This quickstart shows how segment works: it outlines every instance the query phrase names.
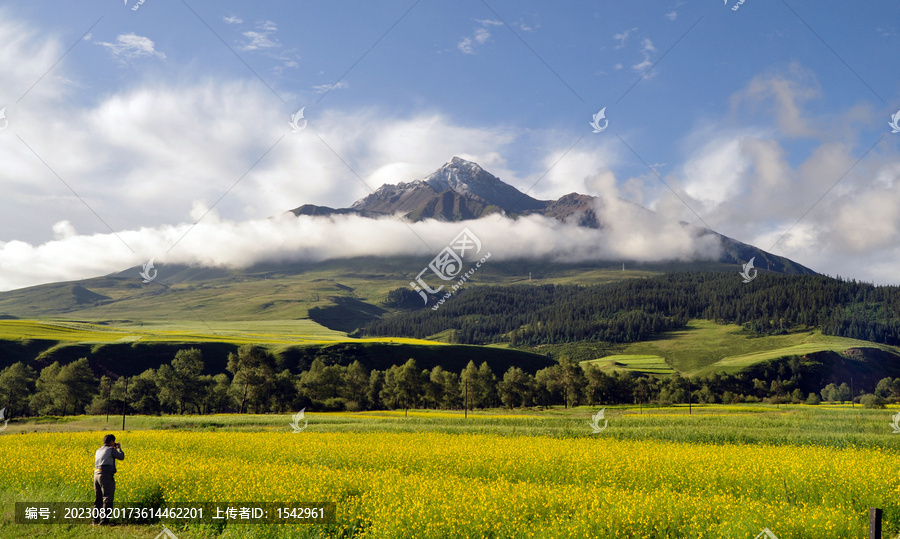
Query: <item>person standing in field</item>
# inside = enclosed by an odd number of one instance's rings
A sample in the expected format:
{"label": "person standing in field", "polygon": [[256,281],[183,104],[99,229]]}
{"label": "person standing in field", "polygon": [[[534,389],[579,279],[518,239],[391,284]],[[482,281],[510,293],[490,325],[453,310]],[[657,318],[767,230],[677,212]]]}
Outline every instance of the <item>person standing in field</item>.
{"label": "person standing in field", "polygon": [[109,525],[109,514],[112,510],[114,501],[116,464],[115,459],[124,460],[124,454],[119,443],[115,442],[115,435],[107,434],[103,440],[103,446],[96,451],[95,458],[93,479],[95,494],[93,524]]}

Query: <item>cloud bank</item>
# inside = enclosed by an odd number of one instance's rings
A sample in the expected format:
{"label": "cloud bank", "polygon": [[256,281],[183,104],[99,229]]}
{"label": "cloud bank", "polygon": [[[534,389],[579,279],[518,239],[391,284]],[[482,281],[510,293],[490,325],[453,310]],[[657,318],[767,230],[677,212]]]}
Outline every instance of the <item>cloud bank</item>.
{"label": "cloud bank", "polygon": [[[103,234],[80,235],[68,221],[54,224],[55,239],[35,246],[22,241],[0,242],[0,288],[7,290],[42,282],[71,280],[99,275],[144,263],[152,257],[158,263],[224,267],[247,267],[260,262],[305,262],[359,256],[421,255],[426,263],[466,226],[477,236],[495,260],[537,259],[567,262],[594,260],[622,260],[705,259],[717,257],[721,251],[718,239],[714,235],[698,236],[697,230],[662,218],[618,199],[602,199],[596,209],[604,216],[603,229],[589,229],[534,215],[514,220],[494,215],[460,223],[431,220],[411,223],[397,215],[374,220],[352,215],[327,217],[295,216],[289,213],[269,219],[248,220],[239,222],[223,220],[212,210],[199,224],[188,223]],[[194,207],[194,215],[205,215],[206,207]]]}

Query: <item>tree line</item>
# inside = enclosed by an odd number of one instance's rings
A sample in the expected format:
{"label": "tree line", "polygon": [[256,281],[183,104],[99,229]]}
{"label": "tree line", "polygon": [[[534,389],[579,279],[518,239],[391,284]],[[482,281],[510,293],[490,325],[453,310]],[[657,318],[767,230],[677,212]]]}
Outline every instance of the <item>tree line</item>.
{"label": "tree line", "polygon": [[766,274],[747,284],[732,273],[689,272],[589,286],[571,285],[549,285],[479,286],[459,294],[436,311],[422,307],[421,297],[409,290],[398,289],[389,293],[387,305],[403,310],[369,322],[360,333],[371,336],[402,336],[423,338],[451,329],[453,341],[462,344],[482,344],[502,342],[526,346],[575,342],[600,342],[623,343],[640,341],[656,333],[682,328],[693,318],[737,324],[759,334],[780,334],[794,328],[819,328],[826,334],[900,346],[900,286],[883,286],[817,275],[788,276]]}
{"label": "tree line", "polygon": [[472,361],[459,373],[440,368],[420,369],[414,358],[384,370],[367,370],[358,360],[349,365],[329,364],[317,357],[306,371],[296,374],[287,369],[279,370],[276,356],[263,347],[247,345],[228,355],[227,372],[203,375],[203,355],[199,349],[180,349],[170,363],[129,378],[95,378],[86,357],[62,366],[56,362],[36,372],[22,361],[0,371],[0,401],[5,405],[7,417],[80,414],[136,414],[285,413],[303,408],[319,411],[348,411],[415,408],[460,409],[509,408],[621,404],[734,403],[753,402],[817,404],[823,400],[837,403],[857,398],[866,405],[879,406],[886,402],[900,402],[900,379],[883,378],[871,394],[853,396],[847,384],[829,384],[818,392],[804,393],[799,384],[801,375],[799,358],[793,358],[770,379],[751,378],[745,373],[684,377],[677,373],[664,377],[615,371],[607,372],[592,364],[582,365],[564,356],[558,364],[538,370],[534,375],[514,366],[498,377],[486,362],[477,367]]}

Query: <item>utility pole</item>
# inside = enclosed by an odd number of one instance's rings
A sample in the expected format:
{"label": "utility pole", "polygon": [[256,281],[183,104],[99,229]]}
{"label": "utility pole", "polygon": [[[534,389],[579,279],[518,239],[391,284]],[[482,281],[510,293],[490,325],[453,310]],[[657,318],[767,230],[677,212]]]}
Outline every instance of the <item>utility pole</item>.
{"label": "utility pole", "polygon": [[468,379],[466,379],[465,382],[465,402],[464,407],[465,411],[464,414],[464,418],[467,418],[468,402]]}
{"label": "utility pole", "polygon": [[851,376],[851,408],[855,408],[854,401],[854,394],[855,396],[854,390],[853,379]]}
{"label": "utility pole", "polygon": [[691,381],[689,377],[688,378],[688,384],[689,388],[688,391],[689,411],[689,415],[693,414],[692,413],[692,404],[691,385]]}
{"label": "utility pole", "polygon": [[127,385],[128,381],[126,376],[125,381],[125,386],[123,399],[122,418],[122,429],[124,432],[125,428],[126,405],[127,403]]}
{"label": "utility pole", "polygon": [[108,381],[107,403],[106,410],[106,421],[108,424],[109,420],[110,398],[111,386],[111,382],[112,384],[111,377]]}

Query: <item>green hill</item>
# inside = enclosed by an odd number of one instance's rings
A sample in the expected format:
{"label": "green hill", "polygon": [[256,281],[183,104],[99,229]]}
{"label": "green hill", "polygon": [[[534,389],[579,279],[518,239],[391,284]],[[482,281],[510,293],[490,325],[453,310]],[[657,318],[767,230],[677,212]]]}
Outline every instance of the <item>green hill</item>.
{"label": "green hill", "polygon": [[[0,318],[38,319],[56,317],[85,320],[125,320],[130,321],[177,320],[280,320],[309,318],[311,310],[335,321],[334,327],[347,331],[360,326],[377,315],[390,290],[406,287],[430,260],[426,257],[405,257],[385,258],[365,257],[312,263],[258,265],[249,269],[197,268],[175,265],[157,265],[158,277],[153,283],[143,284],[136,268],[112,275],[79,281],[41,285],[0,293]],[[530,282],[534,284],[600,284],[693,269],[708,271],[738,271],[737,266],[713,262],[635,264],[626,261],[626,271],[622,270],[622,261],[597,263],[569,264],[528,261],[492,261],[481,268],[469,288],[485,284],[504,285]]]}
{"label": "green hill", "polygon": [[703,375],[715,372],[738,372],[756,364],[787,356],[802,356],[824,351],[841,353],[853,349],[868,349],[881,350],[895,355],[900,362],[900,348],[856,339],[823,335],[820,331],[809,331],[761,337],[748,332],[733,324],[720,325],[706,320],[691,320],[686,329],[668,332],[650,340],[615,347],[616,354],[592,360],[599,363],[612,360],[622,363],[622,368],[644,372],[640,363],[629,365],[628,358],[662,358],[669,367],[685,375]]}
{"label": "green hill", "polygon": [[502,375],[510,366],[517,366],[532,373],[555,362],[548,357],[524,351],[464,345],[451,345],[414,339],[394,338],[353,339],[343,333],[327,329],[309,320],[257,322],[216,322],[150,323],[142,325],[115,325],[68,321],[48,321],[0,320],[0,369],[20,360],[39,370],[55,361],[65,364],[82,357],[88,358],[94,371],[99,375],[130,376],[171,361],[180,348],[198,348],[203,352],[206,374],[225,372],[228,354],[244,344],[257,344],[272,350],[279,359],[280,367],[299,373],[307,368],[319,356],[329,364],[348,365],[357,359],[368,369],[386,369],[414,357],[421,367],[430,369],[437,365],[459,373],[471,360],[478,364],[486,361],[494,372]]}
{"label": "green hill", "polygon": [[649,374],[671,374],[677,371],[672,366],[667,363],[664,357],[655,355],[629,354],[615,354],[596,359],[581,361],[582,365],[592,364],[599,367],[605,371],[630,371]]}
{"label": "green hill", "polygon": [[[628,371],[650,374],[671,374],[675,372],[688,376],[706,376],[716,373],[743,374],[748,379],[772,379],[777,375],[791,377],[796,368],[798,385],[805,393],[816,392],[829,383],[849,383],[854,380],[858,387],[871,391],[881,378],[900,376],[900,348],[861,340],[824,335],[819,331],[808,331],[762,337],[752,334],[733,324],[720,325],[706,320],[690,320],[687,329],[662,333],[651,340],[610,347],[607,354],[594,359],[581,360],[582,365],[595,364],[605,371]],[[542,351],[557,355],[568,352],[565,346],[542,347]]]}

